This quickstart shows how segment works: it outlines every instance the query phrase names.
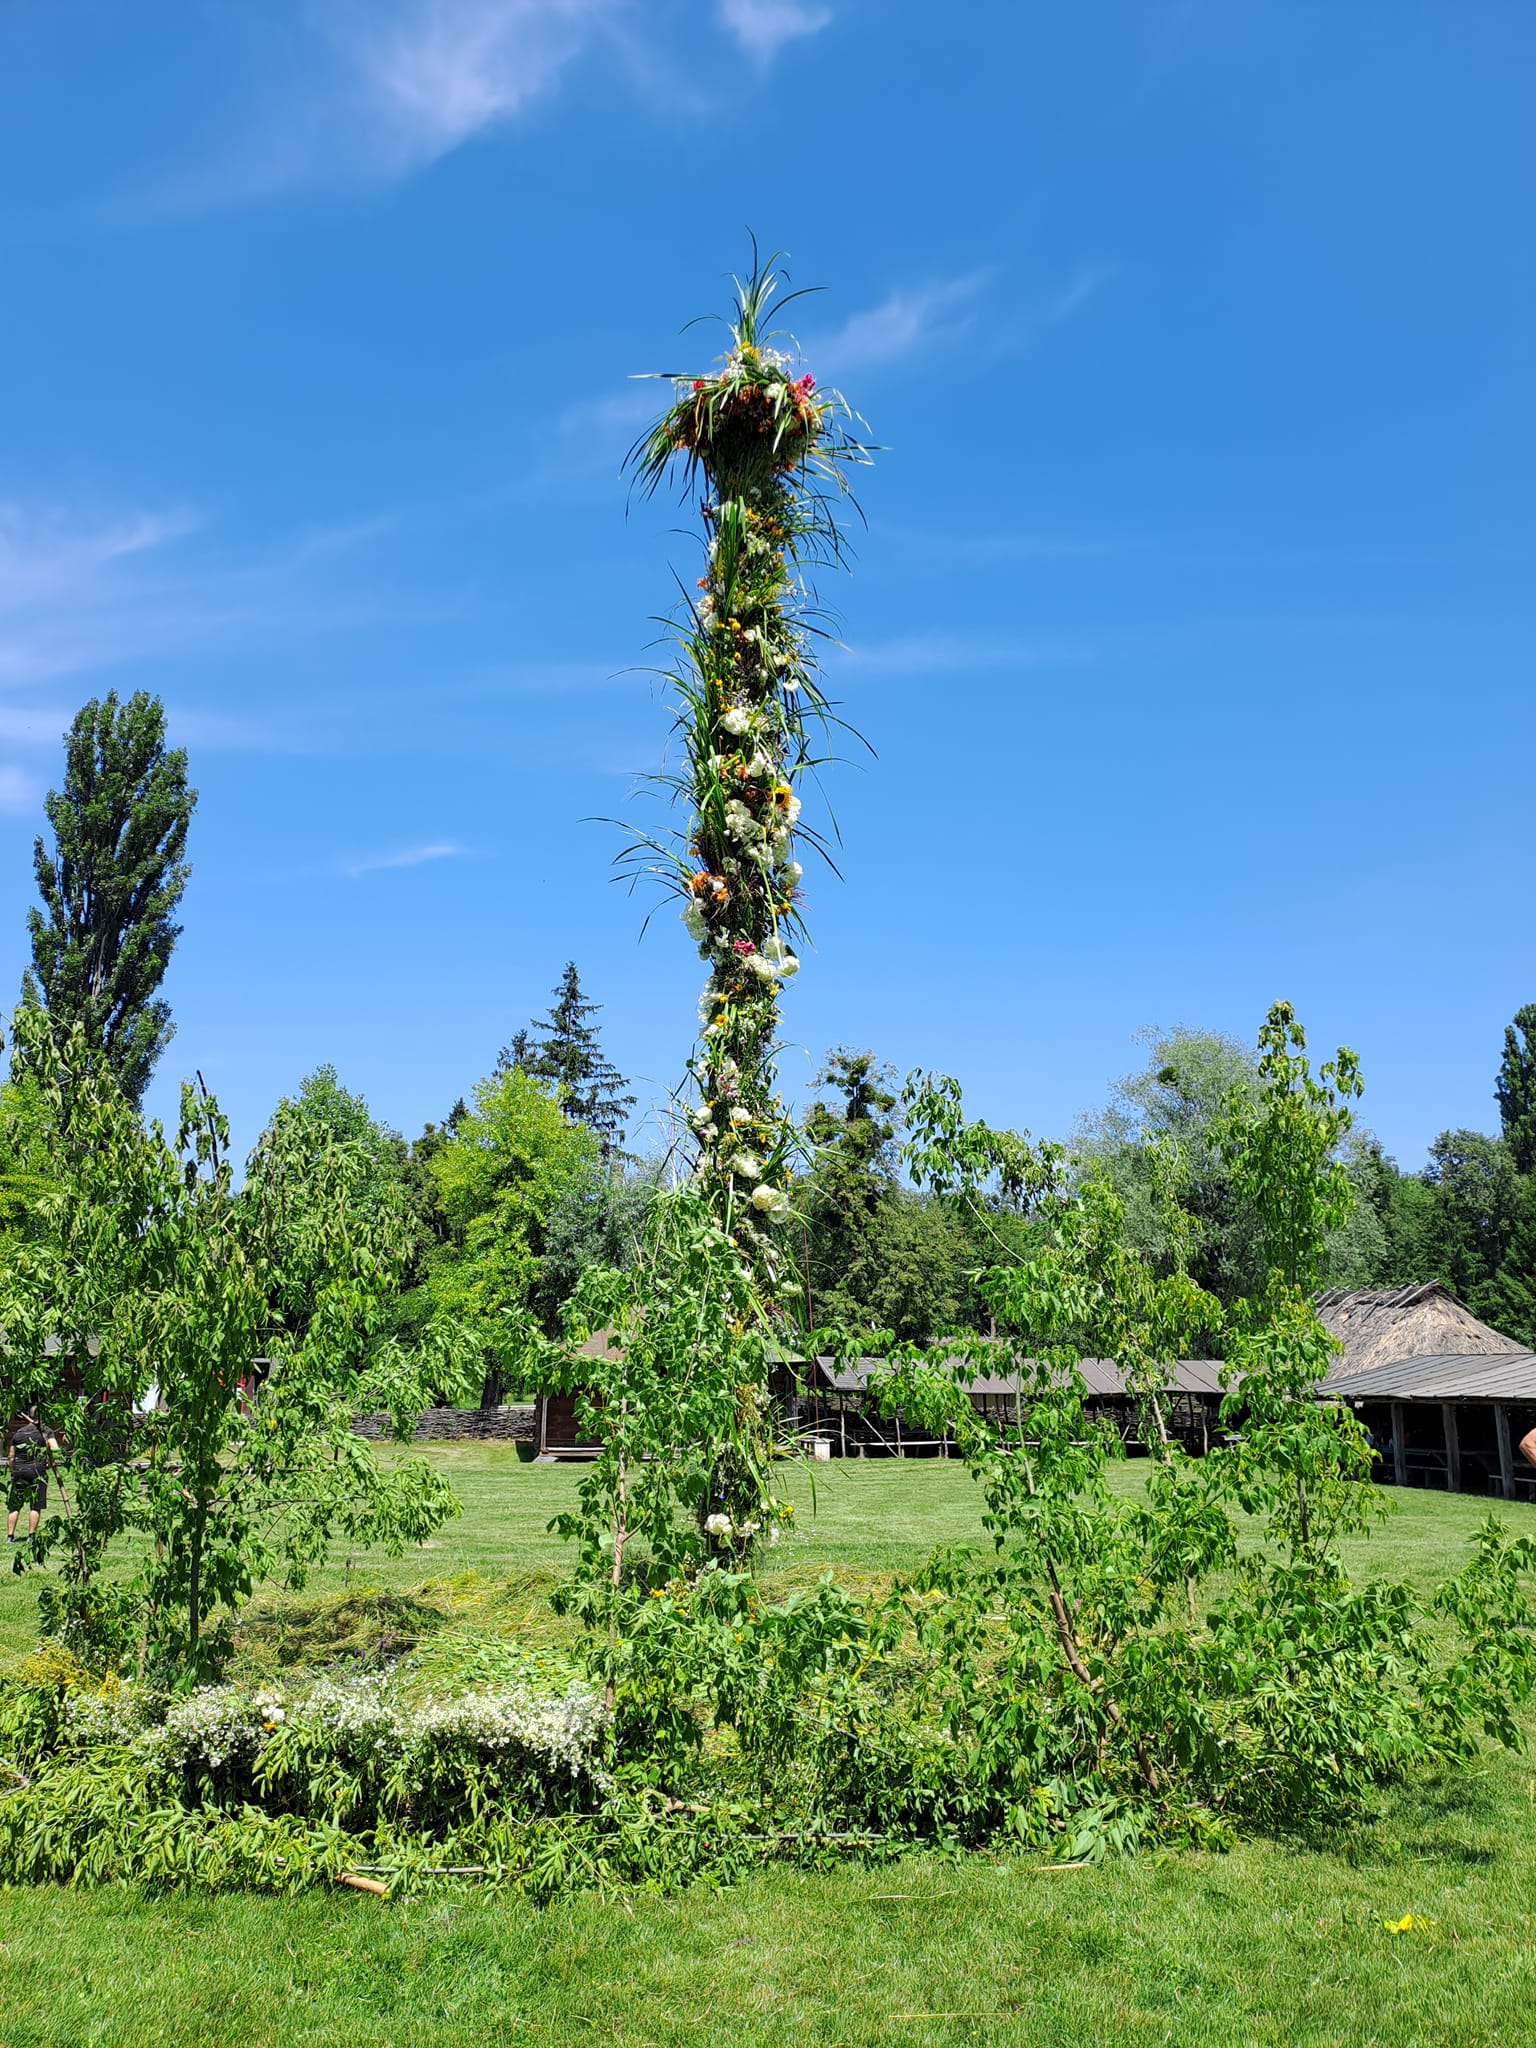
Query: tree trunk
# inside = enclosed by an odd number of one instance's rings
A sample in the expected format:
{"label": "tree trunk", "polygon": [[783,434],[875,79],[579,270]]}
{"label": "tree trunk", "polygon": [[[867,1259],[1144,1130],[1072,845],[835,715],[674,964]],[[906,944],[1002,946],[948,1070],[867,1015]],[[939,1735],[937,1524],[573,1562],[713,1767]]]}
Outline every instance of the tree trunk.
{"label": "tree trunk", "polygon": [[200,1500],[193,1522],[189,1552],[189,1647],[194,1656],[198,1647],[200,1619],[200,1592],[201,1558],[206,1509]]}

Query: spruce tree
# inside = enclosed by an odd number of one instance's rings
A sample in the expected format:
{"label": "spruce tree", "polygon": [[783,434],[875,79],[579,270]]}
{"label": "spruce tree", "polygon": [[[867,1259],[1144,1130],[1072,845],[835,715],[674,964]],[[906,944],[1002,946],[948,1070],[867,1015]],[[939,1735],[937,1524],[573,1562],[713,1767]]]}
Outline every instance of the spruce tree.
{"label": "spruce tree", "polygon": [[23,978],[23,1001],[45,1009],[60,1044],[76,1022],[83,1024],[88,1044],[105,1055],[126,1097],[136,1106],[174,1029],[167,1003],[157,995],[181,926],[173,920],[190,871],[184,857],[196,792],[188,787],[186,752],[166,749],[164,705],[146,692],[136,692],[125,705],[112,693],[81,708],[67,736],[63,790],[49,792],[44,808],[56,842],[51,855],[41,836],[35,842],[34,865],[43,907],[27,914],[33,962]]}
{"label": "spruce tree", "polygon": [[895,1076],[869,1052],[839,1046],[831,1051],[814,1084],[842,1099],[838,1104],[815,1100],[804,1115],[804,1128],[815,1155],[814,1166],[798,1191],[802,1219],[802,1281],[808,1327],[816,1321],[868,1321],[848,1305],[858,1289],[854,1275],[867,1267],[880,1211],[893,1197],[898,1182],[894,1155],[896,1094],[887,1084]]}
{"label": "spruce tree", "polygon": [[598,1027],[590,1021],[603,1007],[583,995],[575,962],[567,962],[550,1014],[517,1034],[497,1060],[498,1074],[518,1065],[535,1077],[558,1085],[567,1120],[583,1124],[599,1138],[605,1160],[621,1156],[628,1114],[637,1101],[626,1080],[602,1052]]}
{"label": "spruce tree", "polygon": [[1520,1174],[1536,1172],[1536,1003],[1522,1006],[1505,1030],[1503,1055],[1495,1088],[1505,1140]]}
{"label": "spruce tree", "polygon": [[529,1029],[522,1026],[514,1035],[509,1044],[501,1048],[492,1072],[498,1077],[518,1067],[530,1072],[536,1062],[537,1056]]}

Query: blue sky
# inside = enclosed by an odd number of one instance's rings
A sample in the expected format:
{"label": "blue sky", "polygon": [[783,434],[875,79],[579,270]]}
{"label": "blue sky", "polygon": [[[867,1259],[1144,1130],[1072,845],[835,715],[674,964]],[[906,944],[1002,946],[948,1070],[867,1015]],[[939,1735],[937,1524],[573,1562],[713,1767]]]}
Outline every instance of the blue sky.
{"label": "blue sky", "polygon": [[797,1092],[832,1041],[955,1072],[988,1117],[1059,1134],[1138,1058],[1138,1027],[1183,1022],[1250,1036],[1276,995],[1364,1058],[1367,1118],[1407,1165],[1442,1125],[1489,1125],[1502,1024],[1536,993],[1530,785],[1536,710],[1535,128],[1536,10],[1520,4],[969,4],[941,11],[906,0],[20,0],[0,14],[0,986],[19,983],[39,805],[75,706],[109,687],[160,691],[200,789],[183,939],[166,988],[180,1026],[149,1103],[169,1113],[179,1074],[199,1065],[249,1143],[276,1097],[324,1059],[407,1134],[446,1111],[575,957],[620,1064],[662,1099],[686,1059],[699,967],[681,931],[610,884],[611,828],[666,736],[649,625],[695,560],[675,505],[627,506],[615,471],[650,393],[630,372],[694,367],[718,345],[686,319],[721,307],[749,225],[821,294],[793,314],[812,369],[844,387],[888,452],[865,479],[856,572],[823,587],[843,623],[829,685],[878,754],[830,772],[845,878],[811,875],[814,952],[789,997],[784,1079]]}

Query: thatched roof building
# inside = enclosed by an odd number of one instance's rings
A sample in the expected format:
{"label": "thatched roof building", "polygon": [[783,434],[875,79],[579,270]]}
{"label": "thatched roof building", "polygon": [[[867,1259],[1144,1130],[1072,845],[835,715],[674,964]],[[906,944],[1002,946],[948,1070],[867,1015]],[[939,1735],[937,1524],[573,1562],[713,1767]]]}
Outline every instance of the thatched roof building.
{"label": "thatched roof building", "polygon": [[1345,1348],[1330,1370],[1330,1383],[1408,1359],[1507,1354],[1521,1351],[1518,1342],[1480,1321],[1442,1284],[1431,1282],[1387,1290],[1331,1289],[1317,1296],[1315,1305],[1320,1320]]}

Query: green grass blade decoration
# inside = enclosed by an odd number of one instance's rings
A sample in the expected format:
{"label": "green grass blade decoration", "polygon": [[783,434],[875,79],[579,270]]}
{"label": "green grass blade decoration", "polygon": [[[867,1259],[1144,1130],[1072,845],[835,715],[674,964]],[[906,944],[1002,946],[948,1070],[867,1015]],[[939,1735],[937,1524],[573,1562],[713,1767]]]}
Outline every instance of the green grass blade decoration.
{"label": "green grass blade decoration", "polygon": [[753,269],[737,286],[728,352],[707,375],[669,374],[674,399],[630,451],[625,467],[643,496],[675,476],[686,495],[698,489],[706,543],[705,571],[676,634],[683,672],[673,676],[684,772],[658,780],[690,808],[689,826],[673,851],[637,835],[629,857],[631,869],[657,876],[683,899],[682,918],[710,972],[700,1007],[701,1039],[691,1072],[700,1098],[691,1120],[698,1175],[716,1196],[721,1219],[770,1293],[781,1269],[772,1226],[787,1214],[792,1134],[774,1082],[781,988],[798,970],[797,946],[803,936],[802,867],[794,856],[810,723],[828,722],[813,649],[822,637],[806,571],[845,560],[840,523],[853,466],[870,462],[872,450],[854,436],[855,416],[840,393],[819,387],[794,354],[776,349],[763,323],[783,279],[753,246]]}

